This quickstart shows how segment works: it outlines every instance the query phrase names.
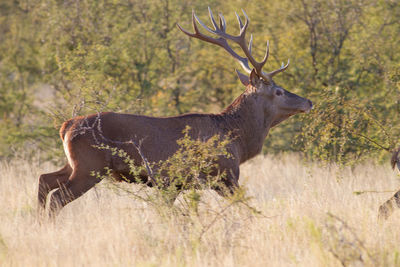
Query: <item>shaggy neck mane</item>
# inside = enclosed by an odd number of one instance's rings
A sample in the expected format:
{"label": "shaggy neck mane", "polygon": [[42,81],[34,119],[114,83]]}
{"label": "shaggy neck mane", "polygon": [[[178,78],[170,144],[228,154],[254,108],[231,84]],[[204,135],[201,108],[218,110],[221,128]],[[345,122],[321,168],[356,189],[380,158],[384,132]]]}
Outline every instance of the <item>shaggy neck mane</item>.
{"label": "shaggy neck mane", "polygon": [[238,97],[227,107],[220,113],[223,114],[231,114],[235,112],[243,106],[245,102],[247,97],[248,97],[253,93],[255,92],[255,87],[249,85],[245,88],[247,89]]}
{"label": "shaggy neck mane", "polygon": [[227,107],[220,113],[223,114],[230,114],[236,111],[242,106],[244,101],[246,97],[247,96],[243,93],[238,97]]}
{"label": "shaggy neck mane", "polygon": [[256,104],[253,95],[256,89],[252,86],[248,86],[244,92],[238,97],[227,107],[221,112],[226,125],[226,129],[229,129],[235,136],[235,141],[238,145],[240,162],[243,162],[251,158],[260,153],[265,138],[269,129],[269,125],[265,120],[265,116],[263,112],[259,110],[259,108]]}

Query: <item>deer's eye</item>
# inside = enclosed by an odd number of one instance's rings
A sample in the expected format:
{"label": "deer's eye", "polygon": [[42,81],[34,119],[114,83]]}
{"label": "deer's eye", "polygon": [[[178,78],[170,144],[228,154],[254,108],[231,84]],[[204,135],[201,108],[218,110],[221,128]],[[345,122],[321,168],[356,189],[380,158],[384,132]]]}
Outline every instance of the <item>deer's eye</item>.
{"label": "deer's eye", "polygon": [[276,95],[278,96],[280,96],[284,93],[280,90],[276,90]]}

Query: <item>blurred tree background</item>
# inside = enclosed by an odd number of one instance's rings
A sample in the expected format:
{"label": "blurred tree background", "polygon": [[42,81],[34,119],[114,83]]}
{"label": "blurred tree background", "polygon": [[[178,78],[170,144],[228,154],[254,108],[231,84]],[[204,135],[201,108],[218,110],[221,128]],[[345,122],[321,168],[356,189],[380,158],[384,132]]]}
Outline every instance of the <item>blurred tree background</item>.
{"label": "blurred tree background", "polygon": [[279,1],[265,0],[186,1],[168,0],[1,0],[0,5],[0,158],[11,158],[16,155],[39,156],[45,160],[62,158],[62,146],[57,131],[63,121],[73,116],[103,111],[112,111],[161,116],[175,115],[187,112],[219,112],[244,90],[234,72],[239,65],[222,49],[195,39],[191,40],[177,29],[176,22],[191,30],[191,9],[208,24],[207,6],[224,14],[228,24],[228,32],[237,34],[238,28],[234,12],[244,9],[251,20],[248,32],[254,34],[253,52],[258,59],[262,57],[268,39],[271,44],[271,57],[265,68],[269,71],[278,68],[282,61],[291,60],[291,67],[276,78],[276,82],[288,90],[311,99],[316,108],[308,115],[297,115],[273,129],[265,143],[265,152],[302,151],[309,157],[349,163],[369,157],[379,158],[400,143],[400,3],[396,0],[283,0]]}

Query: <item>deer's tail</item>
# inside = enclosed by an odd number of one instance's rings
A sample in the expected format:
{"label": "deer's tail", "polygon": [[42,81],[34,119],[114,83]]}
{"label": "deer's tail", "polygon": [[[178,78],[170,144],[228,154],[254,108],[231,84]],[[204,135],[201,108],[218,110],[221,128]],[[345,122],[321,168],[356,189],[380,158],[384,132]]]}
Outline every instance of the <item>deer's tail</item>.
{"label": "deer's tail", "polygon": [[73,119],[71,119],[66,121],[62,124],[62,125],[59,132],[60,134],[60,138],[61,136],[62,141],[64,141],[65,135],[67,131],[73,123]]}

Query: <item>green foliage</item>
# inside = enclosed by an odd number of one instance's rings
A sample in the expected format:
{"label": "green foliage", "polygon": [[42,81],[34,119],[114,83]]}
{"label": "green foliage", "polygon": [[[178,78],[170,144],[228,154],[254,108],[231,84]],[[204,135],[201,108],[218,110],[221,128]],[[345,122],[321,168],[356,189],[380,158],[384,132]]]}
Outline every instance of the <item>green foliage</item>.
{"label": "green foliage", "polygon": [[[145,172],[149,177],[147,183],[143,184],[143,180],[137,179],[138,186],[136,188],[128,187],[110,177],[112,170],[107,168],[102,172],[93,171],[91,175],[109,181],[108,185],[120,192],[124,192],[131,197],[143,201],[155,210],[163,220],[175,220],[179,219],[193,226],[194,236],[194,241],[201,239],[206,232],[218,221],[223,219],[227,216],[227,212],[234,209],[246,213],[249,217],[260,212],[249,204],[250,198],[246,196],[245,187],[238,188],[233,194],[228,190],[223,182],[227,174],[218,172],[218,159],[232,157],[227,148],[230,142],[229,138],[225,138],[218,135],[213,136],[205,140],[193,139],[190,134],[190,127],[186,126],[183,132],[183,137],[177,140],[178,150],[166,160],[157,162],[149,162],[140,146],[140,141],[132,140],[128,142],[135,147],[142,158],[142,163],[138,166],[127,152],[114,146],[101,144],[96,148],[110,151],[113,156],[121,158],[129,167],[131,176],[137,177]],[[204,191],[208,189],[217,189],[225,196],[225,200],[219,204],[217,210],[206,211],[213,214],[211,218],[205,219],[201,206],[207,205],[204,200]],[[148,185],[152,185],[153,189],[149,190]],[[173,203],[178,199],[178,204]]]}
{"label": "green foliage", "polygon": [[[377,117],[379,105],[373,106],[365,100],[357,102],[352,99],[350,94],[345,92],[340,92],[344,90],[336,86],[335,90],[328,89],[321,92],[323,98],[319,104],[319,108],[312,112],[308,117],[303,119],[309,126],[302,131],[297,137],[297,145],[304,147],[309,156],[323,160],[334,160],[339,163],[346,164],[352,164],[358,161],[369,157],[373,154],[379,155],[396,147],[398,140],[395,136],[400,136],[400,125],[396,125],[396,119],[389,117]],[[388,114],[390,111],[394,115],[395,111],[387,109]]]}
{"label": "green foliage", "polygon": [[[142,159],[142,164],[135,163],[127,152],[114,146],[101,144],[95,147],[99,149],[111,151],[112,156],[120,158],[129,166],[131,176],[138,177],[142,173],[148,174],[149,178],[147,183],[159,189],[162,197],[167,203],[175,199],[182,191],[189,190],[193,191],[191,195],[194,200],[199,200],[199,196],[193,190],[209,188],[225,188],[221,180],[226,177],[226,172],[218,173],[218,159],[223,158],[229,159],[233,156],[227,151],[227,146],[230,142],[229,138],[224,138],[218,135],[212,136],[206,140],[192,139],[190,135],[190,128],[188,125],[183,132],[184,136],[176,141],[179,146],[177,151],[167,159],[159,162],[149,162],[147,158],[143,153],[141,149],[141,141],[133,140],[127,142],[135,147]],[[101,175],[99,171],[91,174],[101,179],[108,176],[112,170],[106,168],[106,175]],[[136,181],[140,183],[140,177]]]}
{"label": "green foliage", "polygon": [[230,141],[229,139],[218,135],[213,136],[206,140],[194,140],[190,138],[190,127],[187,126],[183,132],[184,136],[176,142],[179,146],[179,148],[175,154],[166,160],[154,164],[152,168],[157,170],[158,175],[154,177],[157,182],[166,186],[183,190],[208,187],[208,188],[215,187],[220,183],[221,178],[225,177],[227,173],[216,173],[218,159],[222,157],[228,159],[232,157],[228,152],[226,148]]}
{"label": "green foliage", "polygon": [[[390,155],[386,151],[393,149],[400,138],[400,134],[398,122],[400,90],[396,74],[398,70],[398,60],[393,61],[397,56],[392,53],[399,50],[392,45],[399,40],[399,21],[395,18],[400,12],[399,6],[392,1],[382,1],[378,3],[370,1],[321,1],[292,1],[287,7],[288,18],[283,25],[284,29],[272,29],[278,34],[285,32],[286,47],[279,50],[278,54],[289,54],[294,63],[291,70],[280,77],[286,88],[296,88],[300,95],[304,95],[313,101],[315,108],[312,113],[301,117],[300,121],[283,123],[277,130],[273,131],[267,145],[277,149],[305,151],[309,157],[327,160],[332,160],[348,164],[373,155]],[[286,140],[296,140],[295,144]],[[290,51],[297,51],[294,55]]]}
{"label": "green foliage", "polygon": [[281,62],[291,58],[291,68],[276,78],[276,82],[290,91],[312,99],[316,110],[310,115],[298,115],[272,130],[265,146],[267,152],[290,151],[305,151],[308,156],[342,162],[358,160],[366,156],[382,155],[382,146],[391,150],[400,138],[398,119],[400,108],[400,47],[396,44],[400,43],[400,6],[395,0],[368,0],[334,1],[311,0],[255,1],[229,0],[224,2],[213,0],[200,2],[169,0],[140,1],[136,0],[45,0],[3,0],[0,5],[0,157],[12,157],[23,151],[28,155],[43,151],[42,156],[47,159],[63,153],[56,130],[66,118],[98,111],[114,111],[167,116],[191,111],[218,112],[243,90],[234,74],[235,61],[221,49],[197,40],[190,40],[175,27],[177,22],[187,29],[191,28],[191,9],[195,10],[200,18],[207,22],[207,6],[224,13],[230,33],[237,33],[235,12],[243,8],[251,19],[249,30],[254,36],[253,52],[257,58],[261,57],[267,40],[271,40],[271,56],[265,70],[277,69]]}

